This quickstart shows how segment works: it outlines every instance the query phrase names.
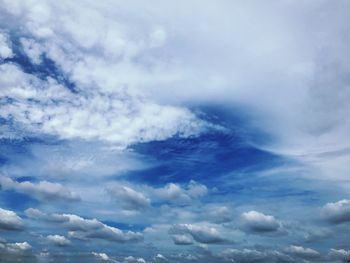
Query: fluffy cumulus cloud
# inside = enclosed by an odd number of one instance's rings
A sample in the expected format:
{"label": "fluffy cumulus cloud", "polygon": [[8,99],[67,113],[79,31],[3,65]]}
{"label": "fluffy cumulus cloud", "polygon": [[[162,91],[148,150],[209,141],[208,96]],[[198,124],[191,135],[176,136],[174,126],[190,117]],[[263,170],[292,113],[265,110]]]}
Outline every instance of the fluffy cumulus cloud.
{"label": "fluffy cumulus cloud", "polygon": [[108,261],[109,260],[109,256],[105,253],[102,253],[92,252],[93,255],[98,258],[104,261]]}
{"label": "fluffy cumulus cloud", "polygon": [[126,256],[123,262],[124,263],[147,263],[145,259],[141,258],[137,258],[133,256],[128,256],[127,258]]}
{"label": "fluffy cumulus cloud", "polygon": [[215,223],[223,223],[230,222],[232,219],[232,213],[231,209],[226,206],[222,205],[209,205],[207,209],[209,210],[207,211],[209,219],[210,219]]}
{"label": "fluffy cumulus cloud", "polygon": [[184,188],[179,185],[174,183],[170,183],[166,185],[162,188],[153,189],[153,192],[155,195],[163,200],[171,202],[180,202],[184,203],[192,201],[194,199],[199,198],[205,196],[208,192],[208,190],[206,186],[202,184],[196,182],[192,180],[188,184],[185,188]]}
{"label": "fluffy cumulus cloud", "polygon": [[65,237],[60,235],[49,235],[46,237],[48,241],[54,243],[55,245],[62,246],[66,246],[71,244],[71,241]]}
{"label": "fluffy cumulus cloud", "polygon": [[174,244],[179,245],[189,245],[193,244],[193,240],[191,236],[190,235],[178,234],[174,234],[176,235],[172,235],[172,238],[174,242]]}
{"label": "fluffy cumulus cloud", "polygon": [[15,243],[7,243],[4,247],[7,252],[14,253],[20,253],[25,252],[31,249],[33,247],[27,242],[19,242]]}
{"label": "fluffy cumulus cloud", "polygon": [[120,185],[116,186],[107,188],[107,191],[112,197],[116,199],[116,201],[122,203],[123,208],[127,210],[142,210],[150,206],[150,199],[144,196],[142,193],[138,192],[131,188],[126,186],[121,186]]}
{"label": "fluffy cumulus cloud", "polygon": [[66,201],[76,201],[81,200],[79,196],[60,184],[56,183],[52,183],[47,181],[41,181],[38,183],[34,183],[27,181],[21,182],[17,182],[9,178],[4,176],[0,176],[0,183],[1,187],[5,190],[12,190],[17,192],[26,194],[36,199],[43,201],[61,200]]}
{"label": "fluffy cumulus cloud", "polygon": [[338,224],[340,223],[349,222],[350,220],[350,200],[345,199],[337,202],[332,203],[328,203],[323,207],[321,212],[323,217],[327,220],[332,223]]}
{"label": "fluffy cumulus cloud", "polygon": [[251,211],[247,212],[244,212],[241,216],[243,223],[243,228],[249,232],[256,233],[260,233],[273,232],[278,231],[281,226],[280,222],[270,215],[266,215],[262,213],[255,211]]}
{"label": "fluffy cumulus cloud", "polygon": [[22,219],[16,213],[12,211],[0,208],[0,229],[7,230],[19,230],[23,228],[24,226]]}
{"label": "fluffy cumulus cloud", "polygon": [[177,244],[183,244],[187,242],[185,241],[189,242],[189,239],[183,238],[185,237],[180,235],[183,234],[188,234],[197,242],[206,244],[217,243],[224,241],[224,238],[222,234],[213,226],[206,224],[177,224],[179,225],[174,225],[169,231],[170,234],[175,234],[174,239],[174,243]]}

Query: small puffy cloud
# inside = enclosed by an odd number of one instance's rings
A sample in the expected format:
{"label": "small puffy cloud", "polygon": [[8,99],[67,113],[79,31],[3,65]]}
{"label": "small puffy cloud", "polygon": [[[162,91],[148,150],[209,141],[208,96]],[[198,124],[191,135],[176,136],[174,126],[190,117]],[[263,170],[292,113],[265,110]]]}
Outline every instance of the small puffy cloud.
{"label": "small puffy cloud", "polygon": [[65,237],[60,235],[49,235],[45,238],[47,238],[47,240],[55,244],[55,245],[62,246],[66,246],[71,244],[71,241]]}
{"label": "small puffy cloud", "polygon": [[12,190],[17,192],[26,194],[38,200],[43,201],[52,200],[75,201],[81,200],[79,196],[60,184],[56,183],[53,183],[45,181],[41,181],[38,183],[33,183],[28,181],[22,182],[17,182],[8,177],[0,176],[0,184],[4,190]]}
{"label": "small puffy cloud", "polygon": [[150,206],[150,199],[146,197],[140,192],[138,192],[131,188],[126,186],[118,186],[120,185],[112,187],[107,188],[107,192],[114,198],[119,202],[122,203],[123,208],[127,210],[141,210],[146,208]]}
{"label": "small puffy cloud", "polygon": [[187,186],[187,187],[183,188],[179,185],[174,183],[170,183],[166,185],[162,188],[159,188],[153,189],[154,194],[160,198],[167,201],[174,202],[189,202],[194,199],[199,198],[207,194],[208,190],[206,186],[204,185],[191,180]]}
{"label": "small puffy cloud", "polygon": [[13,56],[13,54],[12,50],[10,46],[10,42],[8,38],[8,36],[3,33],[0,32],[0,59],[4,59],[9,58]]}
{"label": "small puffy cloud", "polygon": [[177,234],[173,235],[172,234],[172,238],[174,242],[174,244],[179,245],[189,245],[193,244],[193,240],[191,236],[183,234],[181,235],[179,234],[175,235]]}
{"label": "small puffy cloud", "polygon": [[203,224],[177,224],[179,225],[174,225],[169,231],[170,234],[181,235],[187,234],[191,235],[194,240],[200,243],[210,244],[211,243],[219,243],[223,241],[224,241],[224,239],[220,233],[216,228],[209,225]]}
{"label": "small puffy cloud", "polygon": [[27,217],[35,219],[42,219],[46,217],[46,214],[41,211],[37,209],[31,208],[29,208],[25,210],[25,213]]}
{"label": "small puffy cloud", "polygon": [[248,232],[257,233],[275,232],[275,231],[279,230],[280,226],[280,224],[273,216],[264,214],[256,211],[248,211],[250,212],[246,212],[242,213],[241,217],[243,224],[243,229]]}
{"label": "small puffy cloud", "polygon": [[350,200],[345,199],[337,202],[332,203],[328,203],[322,208],[321,213],[322,217],[326,220],[331,223],[337,224],[346,222],[350,222]]}
{"label": "small puffy cloud", "polygon": [[188,185],[186,193],[191,197],[194,198],[198,198],[204,196],[208,193],[208,190],[206,186],[202,184],[195,182],[197,181],[191,180],[189,184]]}
{"label": "small puffy cloud", "polygon": [[228,222],[232,220],[232,217],[231,212],[229,208],[225,206],[209,205],[207,209],[209,209],[208,210],[207,214],[210,220],[215,223],[224,223]]}
{"label": "small puffy cloud", "polygon": [[157,262],[168,262],[168,259],[164,256],[162,254],[158,254],[154,257],[154,261]]}
{"label": "small puffy cloud", "polygon": [[303,248],[305,247],[292,245],[285,249],[286,254],[287,253],[304,259],[309,259],[316,258],[320,256],[320,253],[310,248]]}
{"label": "small puffy cloud", "polygon": [[93,255],[98,258],[104,261],[105,261],[109,260],[109,256],[107,254],[103,253],[92,252],[92,256]]}
{"label": "small puffy cloud", "polygon": [[0,208],[0,229],[7,230],[19,230],[23,228],[23,222],[22,220],[15,212],[8,210]]}
{"label": "small puffy cloud", "polygon": [[19,242],[17,243],[10,243],[6,244],[6,250],[9,252],[14,253],[18,253],[27,251],[31,249],[33,247],[27,242]]}
{"label": "small puffy cloud", "polygon": [[147,263],[145,259],[141,258],[136,258],[132,256],[129,256],[125,258],[123,262],[124,263]]}

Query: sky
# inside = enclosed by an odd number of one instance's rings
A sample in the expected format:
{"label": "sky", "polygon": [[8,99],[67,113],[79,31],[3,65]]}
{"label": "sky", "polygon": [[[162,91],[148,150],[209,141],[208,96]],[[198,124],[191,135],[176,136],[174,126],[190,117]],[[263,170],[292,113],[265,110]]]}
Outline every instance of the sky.
{"label": "sky", "polygon": [[0,262],[38,262],[193,263],[264,262],[269,263],[346,262],[350,257],[350,166],[350,24],[349,20],[350,2],[346,0],[319,0],[179,1],[63,0],[0,0]]}

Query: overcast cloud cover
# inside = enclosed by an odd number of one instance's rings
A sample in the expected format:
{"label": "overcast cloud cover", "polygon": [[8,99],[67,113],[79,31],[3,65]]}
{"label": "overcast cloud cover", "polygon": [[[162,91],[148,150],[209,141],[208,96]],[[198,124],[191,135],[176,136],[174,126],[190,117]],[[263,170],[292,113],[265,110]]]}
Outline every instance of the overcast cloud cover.
{"label": "overcast cloud cover", "polygon": [[0,262],[103,262],[136,263],[179,262],[346,262],[350,257],[350,197],[349,193],[350,129],[350,2],[345,0],[191,1],[124,1],[114,0],[96,1],[0,0]]}

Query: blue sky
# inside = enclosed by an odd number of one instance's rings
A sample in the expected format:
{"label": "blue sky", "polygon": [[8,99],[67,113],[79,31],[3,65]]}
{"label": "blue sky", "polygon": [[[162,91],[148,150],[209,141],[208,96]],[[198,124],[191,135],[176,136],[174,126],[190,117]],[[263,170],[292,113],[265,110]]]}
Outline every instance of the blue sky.
{"label": "blue sky", "polygon": [[350,2],[346,1],[181,1],[41,1],[0,0],[0,262],[117,262],[121,263],[196,262],[346,262],[350,257],[349,241],[350,211],[349,181],[350,141],[349,21]]}

